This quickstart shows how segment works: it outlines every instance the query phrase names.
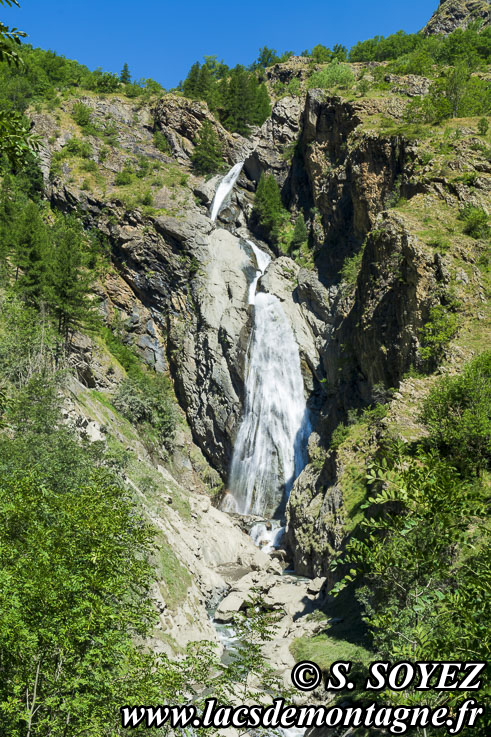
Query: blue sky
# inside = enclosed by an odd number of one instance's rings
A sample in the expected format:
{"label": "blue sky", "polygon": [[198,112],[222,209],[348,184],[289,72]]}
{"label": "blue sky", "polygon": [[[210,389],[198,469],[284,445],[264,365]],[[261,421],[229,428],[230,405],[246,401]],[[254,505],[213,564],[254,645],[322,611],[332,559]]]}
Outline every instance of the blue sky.
{"label": "blue sky", "polygon": [[248,64],[256,58],[259,47],[266,45],[279,51],[292,50],[298,53],[320,42],[329,47],[338,42],[350,47],[357,41],[377,35],[387,35],[401,29],[414,33],[424,25],[438,5],[438,0],[413,0],[409,3],[390,0],[327,0],[314,2],[307,0],[252,0],[248,2],[197,2],[193,0],[147,0],[143,2],[119,0],[20,0],[21,9],[0,7],[0,19],[27,32],[32,45],[52,50],[85,64],[91,69],[101,66],[104,70],[119,72],[124,62],[128,62],[133,78],[152,77],[169,89],[185,77],[192,63],[207,54],[215,54],[231,66],[237,63]]}

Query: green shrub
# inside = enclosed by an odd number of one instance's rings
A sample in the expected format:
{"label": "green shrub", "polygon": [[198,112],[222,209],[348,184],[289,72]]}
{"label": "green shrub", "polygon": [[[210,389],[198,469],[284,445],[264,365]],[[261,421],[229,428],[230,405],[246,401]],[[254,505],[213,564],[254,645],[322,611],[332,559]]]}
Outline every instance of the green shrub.
{"label": "green shrub", "polygon": [[422,359],[427,362],[433,367],[443,358],[446,348],[458,330],[460,320],[458,315],[442,305],[438,305],[431,308],[429,312],[429,319],[422,329],[420,354]]}
{"label": "green shrub", "polygon": [[346,283],[349,287],[353,288],[356,284],[362,261],[364,249],[364,244],[361,249],[354,255],[346,258],[341,269],[340,274],[341,280]]}
{"label": "green shrub", "polygon": [[132,171],[125,167],[122,171],[117,173],[115,179],[115,186],[125,186],[131,184],[133,180],[133,176]]}
{"label": "green shrub", "polygon": [[289,82],[286,88],[287,94],[291,96],[297,96],[301,95],[301,84],[299,79],[295,77]]}
{"label": "green shrub", "polygon": [[157,434],[160,441],[168,451],[172,448],[177,422],[177,412],[171,395],[169,379],[159,374],[149,374],[142,371],[138,379],[128,378],[122,382],[113,400],[114,407],[131,422],[138,425],[149,425]]}
{"label": "green shrub", "polygon": [[92,156],[93,152],[92,146],[86,141],[75,138],[69,140],[60,153],[64,156],[68,155],[73,156],[79,156],[83,158],[88,159]]}
{"label": "green shrub", "polygon": [[80,102],[74,104],[72,111],[72,118],[79,126],[84,127],[91,123],[91,109],[87,106]]}
{"label": "green shrub", "polygon": [[141,179],[145,178],[150,172],[150,163],[149,159],[143,156],[138,156],[138,168],[136,171],[136,176]]}
{"label": "green shrub", "polygon": [[150,190],[147,190],[142,196],[140,200],[141,204],[145,206],[152,206],[154,202],[154,200],[152,194]]}
{"label": "green shrub", "polygon": [[483,209],[468,205],[463,208],[459,214],[459,219],[464,222],[464,233],[476,239],[489,237],[491,230],[489,223],[489,219],[486,213]]}
{"label": "green shrub", "polygon": [[355,79],[353,73],[348,65],[334,61],[326,67],[314,73],[308,81],[308,85],[309,89],[316,88],[324,89],[328,90],[335,87],[340,87],[343,89],[350,89],[354,83]]}
{"label": "green shrub", "polygon": [[344,423],[339,423],[332,433],[331,438],[330,445],[330,449],[337,450],[344,441],[349,435],[349,426]]}
{"label": "green shrub", "polygon": [[439,380],[424,403],[421,418],[429,431],[429,444],[435,447],[464,473],[478,473],[489,466],[491,458],[491,351],[487,351],[467,364],[462,374],[456,377],[445,377]]}
{"label": "green shrub", "polygon": [[479,120],[478,125],[478,131],[481,136],[485,136],[487,133],[489,129],[489,122],[486,117],[483,117]]}
{"label": "green shrub", "polygon": [[153,135],[153,139],[154,145],[157,149],[163,153],[167,154],[171,154],[171,148],[169,143],[162,131],[156,130]]}
{"label": "green shrub", "polygon": [[81,163],[80,168],[82,171],[94,173],[97,172],[98,168],[96,162],[90,159],[89,160],[85,160]]}

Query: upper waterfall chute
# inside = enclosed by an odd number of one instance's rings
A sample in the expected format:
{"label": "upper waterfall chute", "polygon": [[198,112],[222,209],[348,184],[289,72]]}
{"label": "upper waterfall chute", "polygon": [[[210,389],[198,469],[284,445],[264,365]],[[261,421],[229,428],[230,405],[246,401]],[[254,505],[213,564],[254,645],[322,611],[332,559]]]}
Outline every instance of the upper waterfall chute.
{"label": "upper waterfall chute", "polygon": [[251,241],[247,240],[246,242],[251,246],[256,258],[257,269],[255,277],[251,283],[249,288],[248,299],[249,305],[255,305],[255,300],[257,287],[259,280],[266,270],[272,258],[266,253],[260,249]]}
{"label": "upper waterfall chute", "polygon": [[212,203],[210,216],[212,221],[215,222],[224,202],[232,190],[241,172],[244,162],[244,161],[236,163],[232,168],[223,178],[218,186]]}

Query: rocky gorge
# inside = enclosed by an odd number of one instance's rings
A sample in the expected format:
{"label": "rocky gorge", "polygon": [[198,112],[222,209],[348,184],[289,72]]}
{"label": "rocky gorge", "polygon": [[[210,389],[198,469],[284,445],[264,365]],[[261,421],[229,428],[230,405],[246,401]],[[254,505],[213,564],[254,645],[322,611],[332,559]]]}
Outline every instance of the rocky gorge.
{"label": "rocky gorge", "polygon": [[[473,119],[450,119],[446,127],[411,127],[404,114],[410,101],[428,97],[431,82],[422,75],[385,73],[385,61],[351,64],[354,79],[375,84],[368,94],[308,88],[304,83],[312,71],[305,59],[294,57],[267,69],[266,77],[273,104],[271,116],[247,136],[229,132],[203,102],[172,92],[144,104],[115,93],[103,95],[87,92],[62,98],[58,109],[30,109],[34,132],[42,137],[43,195],[55,211],[78,214],[87,230],[97,233],[107,245],[110,264],[94,286],[92,297],[102,320],[148,369],[170,377],[179,421],[172,450],[148,449],[136,430],[110,403],[126,372],[101,339],[79,331],[74,338],[68,365],[73,373],[65,403],[66,416],[84,437],[123,449],[131,457],[125,478],[158,534],[157,579],[151,590],[160,618],[150,644],[155,651],[177,655],[193,640],[210,640],[224,648],[215,625],[229,625],[255,589],[267,610],[280,611],[278,630],[264,652],[289,686],[289,672],[309,643],[321,635],[330,655],[351,626],[350,611],[339,613],[329,592],[340,576],[333,567],[363,517],[368,463],[382,439],[389,437],[405,444],[425,436],[416,408],[440,375],[453,374],[490,338],[486,272],[480,266],[487,244],[464,233],[457,216],[467,205],[489,212],[491,165]],[[249,293],[258,271],[257,248],[269,259],[257,283],[257,295],[267,295],[278,303],[297,348],[309,434],[301,438],[305,460],[293,473],[289,500],[280,517],[286,532],[272,555],[257,547],[248,533],[255,524],[272,525],[266,513],[243,517],[223,512],[233,454],[246,407],[247,375],[257,312]],[[255,210],[255,194],[263,174],[274,176],[291,223],[302,214],[308,227],[308,259],[290,253],[269,237]],[[225,166],[220,174],[207,178],[196,174],[191,162],[197,139],[206,121],[220,142]],[[435,309],[446,315],[458,310],[459,324],[438,356],[425,354],[427,328]],[[213,223],[209,210],[225,172],[243,161],[241,173]],[[111,141],[84,131],[74,118],[75,105],[85,106],[95,127],[112,129]],[[298,95],[276,94],[276,85],[295,79],[303,84]],[[83,138],[90,146],[87,156],[69,155],[69,142]],[[119,174],[129,169],[142,173],[128,186],[117,184]]]}

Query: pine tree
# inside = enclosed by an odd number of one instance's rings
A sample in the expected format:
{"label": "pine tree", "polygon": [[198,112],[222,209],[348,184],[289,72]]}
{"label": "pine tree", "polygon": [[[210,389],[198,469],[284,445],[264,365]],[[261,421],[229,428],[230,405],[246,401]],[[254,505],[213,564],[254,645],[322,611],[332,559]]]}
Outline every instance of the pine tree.
{"label": "pine tree", "polygon": [[17,269],[16,282],[16,288],[26,302],[38,308],[43,300],[46,285],[46,277],[49,266],[48,262],[49,256],[49,237],[48,230],[42,219],[38,206],[32,202],[28,202],[20,217],[17,234],[14,258]]}
{"label": "pine tree", "polygon": [[195,62],[197,63],[193,64],[184,82],[182,85],[182,89],[185,96],[189,98],[196,98],[199,86],[200,68],[200,62]]}
{"label": "pine tree", "polygon": [[255,101],[253,111],[252,122],[258,125],[262,125],[271,114],[271,107],[269,95],[265,83],[260,83],[255,90]]}
{"label": "pine tree", "polygon": [[254,101],[254,94],[249,75],[243,66],[237,65],[231,72],[228,82],[224,90],[224,104],[225,110],[224,123],[227,128],[242,135],[248,135]]}
{"label": "pine tree", "polygon": [[120,73],[120,81],[124,84],[130,84],[131,80],[131,76],[128,65],[129,64],[125,63]]}
{"label": "pine tree", "polygon": [[205,120],[200,131],[199,137],[196,143],[195,149],[191,157],[194,169],[201,174],[215,173],[221,169],[223,165],[223,154],[221,148],[220,142],[211,122],[209,120]]}
{"label": "pine tree", "polygon": [[273,175],[265,175],[263,171],[257,187],[254,206],[254,211],[259,220],[259,223],[266,229],[267,233],[271,239],[277,241],[281,227],[285,220],[286,212],[283,206],[279,187]]}
{"label": "pine tree", "polygon": [[8,275],[9,271],[9,257],[14,249],[17,247],[17,242],[19,219],[19,210],[17,200],[18,194],[14,178],[9,174],[5,174],[2,180],[0,191],[0,249],[1,271],[2,275]]}
{"label": "pine tree", "polygon": [[301,213],[296,220],[292,238],[290,246],[290,253],[295,253],[293,252],[298,251],[308,242],[308,234],[304,218]]}
{"label": "pine tree", "polygon": [[80,327],[89,327],[94,321],[93,304],[89,298],[92,276],[86,267],[86,257],[84,237],[82,228],[78,220],[73,216],[60,218],[53,228],[53,244],[46,290],[48,307],[57,320],[57,328],[64,341],[65,346],[69,345],[73,332]]}
{"label": "pine tree", "polygon": [[215,84],[212,73],[207,65],[205,64],[200,68],[195,90],[195,95],[198,99],[206,101],[211,109],[213,106]]}

